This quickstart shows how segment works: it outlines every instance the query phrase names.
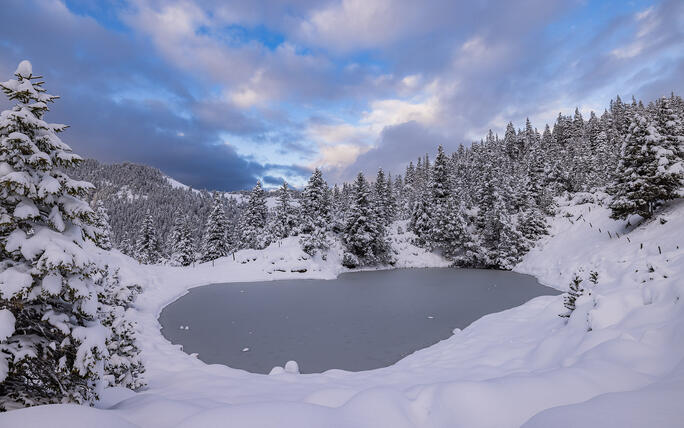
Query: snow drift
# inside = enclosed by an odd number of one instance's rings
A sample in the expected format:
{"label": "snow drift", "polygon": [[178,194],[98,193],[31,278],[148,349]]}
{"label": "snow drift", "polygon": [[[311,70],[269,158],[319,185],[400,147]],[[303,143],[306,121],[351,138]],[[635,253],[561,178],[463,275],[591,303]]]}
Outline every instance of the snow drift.
{"label": "snow drift", "polygon": [[[247,250],[230,257],[194,267],[141,266],[121,254],[104,252],[100,255],[121,266],[121,276],[136,279],[144,287],[136,313],[143,344],[149,388],[137,394],[118,388],[105,391],[97,408],[57,405],[17,410],[0,415],[0,426],[43,427],[48,420],[52,426],[90,427],[94,424],[115,427],[205,427],[231,426],[250,427],[378,427],[489,427],[606,426],[680,426],[684,412],[680,404],[684,394],[684,311],[682,303],[684,264],[680,247],[684,228],[684,205],[680,199],[666,207],[657,218],[630,231],[623,222],[609,220],[608,211],[595,202],[577,204],[577,199],[561,207],[551,226],[551,234],[530,251],[514,270],[535,275],[542,283],[565,290],[573,274],[598,273],[597,284],[582,283],[586,290],[569,319],[558,317],[564,311],[562,297],[539,297],[517,308],[485,316],[450,338],[409,356],[390,367],[358,373],[332,370],[319,374],[301,375],[295,370],[276,370],[270,375],[257,375],[219,365],[207,365],[162,338],[156,317],[162,308],[190,288],[214,282],[250,281],[287,278],[334,278],[340,271],[341,248],[334,247],[326,260],[305,255],[291,238],[261,251]],[[446,262],[411,245],[395,233],[393,246],[400,248],[399,266],[441,266]]]}

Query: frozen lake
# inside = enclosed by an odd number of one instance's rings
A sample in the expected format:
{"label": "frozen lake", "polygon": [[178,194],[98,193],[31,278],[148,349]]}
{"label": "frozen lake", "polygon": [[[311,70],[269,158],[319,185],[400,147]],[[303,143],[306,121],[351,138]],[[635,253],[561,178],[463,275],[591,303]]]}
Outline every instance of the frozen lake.
{"label": "frozen lake", "polygon": [[333,369],[356,371],[372,369],[391,365],[405,356],[449,337],[455,328],[464,328],[482,316],[517,306],[537,296],[560,294],[557,290],[540,285],[534,277],[512,272],[470,269],[428,268],[344,273],[336,280],[285,280],[265,282],[214,284],[193,289],[186,295],[164,308],[159,318],[164,336],[173,343],[182,345],[186,353],[198,353],[201,360],[209,364],[218,363],[257,373],[267,373],[275,366],[283,366],[289,360],[297,361],[302,373],[313,373]]}

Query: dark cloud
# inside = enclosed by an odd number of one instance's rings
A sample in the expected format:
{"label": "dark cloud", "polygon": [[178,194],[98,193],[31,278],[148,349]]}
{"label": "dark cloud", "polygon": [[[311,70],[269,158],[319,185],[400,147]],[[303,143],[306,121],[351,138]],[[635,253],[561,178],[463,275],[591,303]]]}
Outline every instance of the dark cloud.
{"label": "dark cloud", "polygon": [[[3,10],[3,24],[0,28],[0,42],[15,47],[3,58],[0,71],[14,70],[15,64],[26,58],[32,60],[34,71],[45,76],[48,90],[63,97],[53,107],[47,119],[68,124],[72,127],[62,136],[78,154],[104,161],[135,161],[158,167],[167,174],[193,187],[228,190],[240,189],[252,185],[258,176],[265,172],[264,166],[241,157],[230,147],[220,142],[219,135],[223,132],[242,134],[259,133],[265,130],[262,124],[225,104],[214,102],[196,101],[191,93],[199,87],[191,77],[174,72],[168,65],[149,55],[153,48],[146,42],[128,33],[107,31],[91,18],[71,15],[60,3],[15,1]],[[185,118],[184,110],[193,113]]]}
{"label": "dark cloud", "polygon": [[287,181],[282,177],[277,177],[268,175],[264,175],[263,178],[264,185],[267,186],[274,187],[279,186],[285,181]]}
{"label": "dark cloud", "polygon": [[374,175],[380,167],[393,174],[403,174],[405,168],[409,161],[414,161],[425,153],[435,154],[438,145],[449,146],[451,140],[441,135],[434,133],[424,126],[414,121],[388,127],[383,130],[378,144],[373,148],[360,156],[352,166],[337,174],[333,173],[333,181],[349,181],[360,171],[370,176]]}
{"label": "dark cloud", "polygon": [[[227,189],[250,188],[258,176],[271,185],[285,177],[307,178],[311,170],[303,165],[277,165],[278,157],[299,158],[302,164],[318,159],[325,144],[373,147],[343,171],[327,171],[334,179],[351,178],[359,170],[374,173],[380,165],[391,172],[400,172],[408,161],[443,144],[449,151],[482,136],[489,127],[500,134],[508,120],[521,127],[526,117],[539,120],[584,104],[601,105],[617,93],[649,98],[684,89],[684,2],[673,0],[644,4],[625,4],[622,9],[575,0],[470,1],[437,0],[428,4],[406,0],[367,2],[253,0],[198,0],[181,3],[161,0],[118,0],[104,7],[80,0],[69,0],[72,11],[56,0],[34,1],[7,0],[0,29],[0,71],[7,77],[20,59],[31,58],[35,70],[45,74],[49,89],[63,96],[50,117],[73,125],[64,138],[80,153],[107,161],[127,160],[151,164],[191,186]],[[382,123],[373,122],[373,134],[349,132],[349,141],[311,141],[315,125],[338,125],[363,128],[367,117],[384,117]],[[430,98],[429,112],[417,119],[398,107],[397,112],[410,121],[398,125],[392,109],[373,116],[374,101],[421,103]],[[250,154],[268,148],[270,165],[240,155],[221,140],[234,138]],[[231,26],[240,26],[240,38],[222,31]],[[176,6],[175,21],[159,14]],[[404,77],[415,75],[417,84],[405,85]]]}

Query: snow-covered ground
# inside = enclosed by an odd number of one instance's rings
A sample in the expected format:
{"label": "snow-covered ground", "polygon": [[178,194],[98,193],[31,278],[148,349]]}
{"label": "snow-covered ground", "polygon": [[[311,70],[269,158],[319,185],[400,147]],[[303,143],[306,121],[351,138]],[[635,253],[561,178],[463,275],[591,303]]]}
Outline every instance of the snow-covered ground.
{"label": "snow-covered ground", "polygon": [[[210,283],[295,278],[335,278],[341,271],[338,247],[324,260],[301,253],[294,237],[260,251],[242,251],[229,258],[188,268],[138,265],[123,255],[106,253],[111,263],[121,265],[123,280],[133,280],[144,286],[135,315],[139,323],[149,388],[138,393],[120,389],[107,390],[96,408],[60,404],[1,413],[0,426],[43,427],[336,427],[478,427],[664,426],[681,426],[684,414],[684,314],[682,302],[684,265],[681,247],[684,234],[684,204],[679,200],[653,221],[626,234],[623,222],[609,221],[607,210],[594,203],[562,207],[552,224],[552,235],[544,239],[514,270],[537,276],[545,284],[564,289],[577,270],[598,272],[598,284],[590,288],[591,294],[578,299],[577,308],[568,322],[557,315],[563,312],[562,296],[539,297],[519,307],[484,317],[450,338],[413,354],[390,367],[358,373],[331,370],[321,374],[303,375],[284,370],[272,375],[252,374],[220,365],[207,365],[162,338],[156,318],[163,307],[193,287]],[[441,266],[446,262],[409,244],[406,235],[394,234],[400,267]]]}

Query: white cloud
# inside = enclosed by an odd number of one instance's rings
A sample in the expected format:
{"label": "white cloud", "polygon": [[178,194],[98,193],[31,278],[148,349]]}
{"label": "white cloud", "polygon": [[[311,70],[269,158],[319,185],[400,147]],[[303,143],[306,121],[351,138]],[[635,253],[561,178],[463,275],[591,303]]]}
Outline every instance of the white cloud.
{"label": "white cloud", "polygon": [[634,15],[634,19],[637,24],[638,28],[633,41],[624,46],[613,49],[611,53],[616,59],[629,59],[638,56],[643,52],[651,45],[657,42],[658,37],[652,37],[653,33],[657,30],[659,25],[661,25],[661,21],[653,6],[639,12]]}
{"label": "white cloud", "polygon": [[311,167],[322,166],[326,168],[340,169],[352,164],[355,162],[359,155],[367,151],[369,147],[350,144],[340,144],[332,146],[322,146],[320,149],[320,156]]}
{"label": "white cloud", "polygon": [[402,27],[402,23],[397,19],[396,8],[390,0],[344,0],[340,3],[333,4],[313,12],[307,21],[302,22],[299,31],[304,39],[318,45],[322,44],[329,45],[345,50],[351,48],[362,48],[376,46],[391,40]]}
{"label": "white cloud", "polygon": [[[308,127],[307,134],[310,139],[318,144],[319,150],[319,157],[314,161],[314,166],[321,166],[334,169],[342,169],[354,163],[360,155],[373,148],[378,141],[383,130],[389,127],[410,122],[415,122],[422,125],[434,127],[440,127],[439,120],[439,99],[434,96],[424,96],[422,100],[385,99],[372,101],[369,105],[370,109],[362,114],[360,120],[355,123],[313,124]],[[428,84],[428,88],[435,87]]]}

